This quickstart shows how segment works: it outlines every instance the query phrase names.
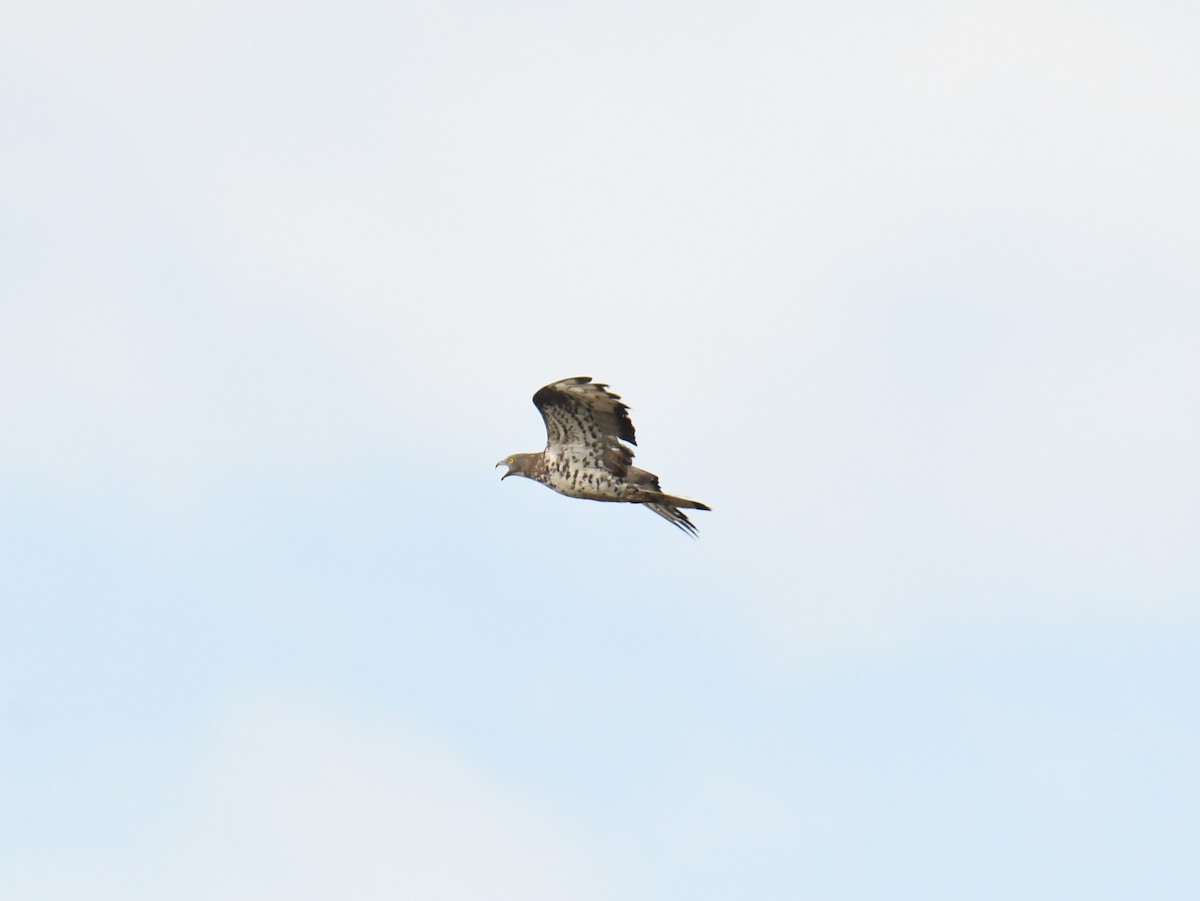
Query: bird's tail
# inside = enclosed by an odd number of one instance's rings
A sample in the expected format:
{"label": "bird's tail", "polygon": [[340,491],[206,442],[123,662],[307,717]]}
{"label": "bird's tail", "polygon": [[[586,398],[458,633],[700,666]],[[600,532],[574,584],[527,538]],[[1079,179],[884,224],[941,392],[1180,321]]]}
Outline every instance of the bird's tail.
{"label": "bird's tail", "polygon": [[654,495],[650,500],[679,508],[704,510],[705,511],[711,511],[710,507],[701,502],[667,494],[660,492],[646,492]]}
{"label": "bird's tail", "polygon": [[700,502],[669,495],[659,492],[644,492],[645,499],[641,501],[648,509],[670,522],[678,528],[696,538],[697,529],[680,508],[695,509],[708,511],[712,508]]}

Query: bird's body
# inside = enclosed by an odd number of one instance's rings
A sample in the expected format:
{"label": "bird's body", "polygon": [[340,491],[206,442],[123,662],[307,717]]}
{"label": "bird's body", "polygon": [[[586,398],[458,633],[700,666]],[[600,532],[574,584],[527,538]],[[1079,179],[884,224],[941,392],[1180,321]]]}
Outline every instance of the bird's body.
{"label": "bird's body", "polygon": [[595,383],[588,377],[575,377],[555,382],[540,389],[532,398],[544,418],[547,432],[547,447],[542,453],[515,454],[496,465],[508,465],[508,470],[502,478],[514,475],[530,478],[566,496],[599,501],[642,504],[690,534],[695,535],[695,527],[680,508],[710,510],[705,504],[663,493],[656,475],[632,465],[633,452],[624,442],[636,444],[635,433],[625,404],[603,384]]}

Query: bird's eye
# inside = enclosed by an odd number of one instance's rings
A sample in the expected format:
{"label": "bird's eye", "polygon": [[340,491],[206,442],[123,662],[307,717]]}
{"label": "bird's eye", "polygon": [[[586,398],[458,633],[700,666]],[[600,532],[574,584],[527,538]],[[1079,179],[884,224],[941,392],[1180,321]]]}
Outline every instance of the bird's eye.
{"label": "bird's eye", "polygon": [[515,458],[511,457],[507,459],[507,465],[511,465],[510,466],[514,464],[514,459]]}

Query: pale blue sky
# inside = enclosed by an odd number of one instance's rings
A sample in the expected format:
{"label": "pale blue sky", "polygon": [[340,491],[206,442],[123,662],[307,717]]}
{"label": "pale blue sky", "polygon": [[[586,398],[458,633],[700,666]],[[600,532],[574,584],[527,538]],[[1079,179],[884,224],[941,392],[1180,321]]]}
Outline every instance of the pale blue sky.
{"label": "pale blue sky", "polygon": [[[1200,880],[1200,616],[1200,361],[1200,16],[1188,4],[722,4],[251,4],[9,3],[0,24],[0,731],[0,882],[6,899],[939,899],[1191,899]],[[493,470],[494,460],[545,441],[530,395],[544,382],[579,373],[609,381],[633,407],[641,461],[673,491],[711,503],[695,543],[642,510],[572,501]]]}

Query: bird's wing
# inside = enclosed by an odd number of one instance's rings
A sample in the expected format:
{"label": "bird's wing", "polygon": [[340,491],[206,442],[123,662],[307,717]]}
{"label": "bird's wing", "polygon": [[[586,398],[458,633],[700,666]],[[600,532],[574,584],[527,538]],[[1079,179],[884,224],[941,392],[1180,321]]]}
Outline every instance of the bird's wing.
{"label": "bird's wing", "polygon": [[607,469],[623,474],[633,460],[633,451],[620,442],[636,443],[634,428],[628,414],[628,408],[605,384],[593,382],[590,377],[574,377],[552,383],[542,388],[534,395],[533,400],[544,420],[547,432],[547,453],[555,455],[566,446],[579,446],[592,450]]}

